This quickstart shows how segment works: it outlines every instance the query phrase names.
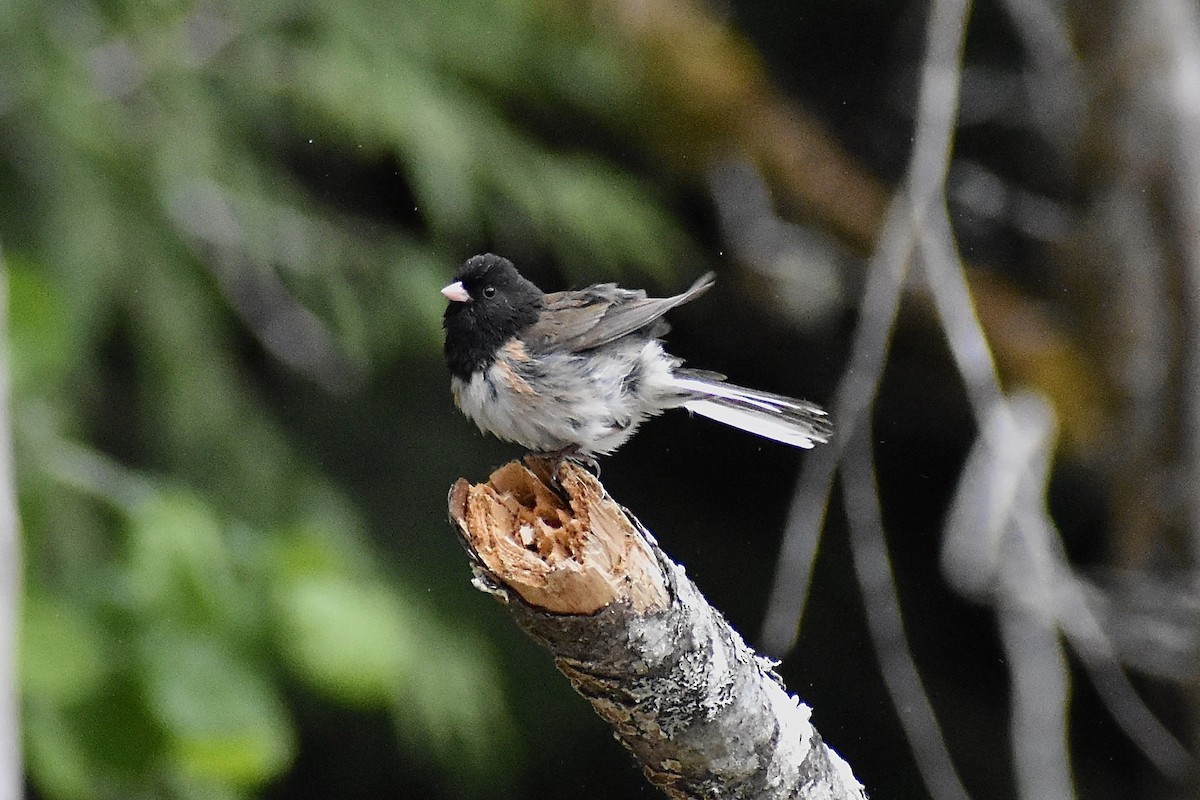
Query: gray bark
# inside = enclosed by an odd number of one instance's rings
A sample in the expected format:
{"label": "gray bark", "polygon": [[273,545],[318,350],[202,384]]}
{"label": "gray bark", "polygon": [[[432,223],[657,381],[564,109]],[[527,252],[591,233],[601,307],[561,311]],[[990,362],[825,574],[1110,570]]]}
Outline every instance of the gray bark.
{"label": "gray bark", "polygon": [[529,468],[513,463],[494,473],[489,483],[472,486],[460,480],[450,492],[450,514],[473,562],[477,586],[504,602],[521,628],[552,653],[556,665],[639,761],[648,779],[672,798],[753,798],[757,800],[867,797],[847,764],[824,742],[810,722],[811,709],[787,692],[770,661],[754,653],[719,613],[709,605],[679,565],[671,562],[633,515],[615,503],[592,475],[566,461],[560,469],[561,486],[554,486],[547,462],[530,458]]}

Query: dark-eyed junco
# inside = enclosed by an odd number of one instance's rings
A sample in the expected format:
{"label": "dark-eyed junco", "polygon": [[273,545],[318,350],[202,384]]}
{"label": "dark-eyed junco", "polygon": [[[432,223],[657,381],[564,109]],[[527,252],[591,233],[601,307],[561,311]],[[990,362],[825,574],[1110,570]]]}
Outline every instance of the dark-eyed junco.
{"label": "dark-eyed junco", "polygon": [[644,420],[678,406],[758,435],[804,449],[826,441],[832,430],[823,409],[805,401],[728,384],[720,374],[684,368],[681,360],[664,351],[660,338],[669,328],[663,317],[668,310],[694,299],[713,285],[713,274],[706,274],[683,293],[667,298],[648,298],[645,292],[618,288],[615,284],[597,284],[581,290],[547,294],[521,276],[510,261],[491,253],[468,258],[442,293],[450,302],[444,314],[445,355],[456,405],[484,431],[537,452],[574,454],[586,457],[610,453],[627,441]]}

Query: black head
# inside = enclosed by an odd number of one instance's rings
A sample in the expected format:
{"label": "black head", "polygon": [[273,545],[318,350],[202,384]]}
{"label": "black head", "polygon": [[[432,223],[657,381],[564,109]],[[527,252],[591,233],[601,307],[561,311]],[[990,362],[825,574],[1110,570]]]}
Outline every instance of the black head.
{"label": "black head", "polygon": [[509,339],[536,322],[544,303],[542,290],[522,277],[510,261],[502,257],[489,253],[471,257],[455,273],[453,282],[441,291],[450,301],[444,314],[443,325],[446,332],[444,351],[447,364],[452,374],[465,379],[477,370],[489,366],[493,361],[499,348]]}

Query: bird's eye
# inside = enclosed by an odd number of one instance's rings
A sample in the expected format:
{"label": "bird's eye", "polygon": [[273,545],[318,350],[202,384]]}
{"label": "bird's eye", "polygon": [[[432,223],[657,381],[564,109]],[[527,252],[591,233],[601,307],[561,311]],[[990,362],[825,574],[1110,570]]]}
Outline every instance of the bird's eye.
{"label": "bird's eye", "polygon": [[486,286],[483,290],[483,296],[486,298],[493,298],[496,294],[496,288],[493,286]]}

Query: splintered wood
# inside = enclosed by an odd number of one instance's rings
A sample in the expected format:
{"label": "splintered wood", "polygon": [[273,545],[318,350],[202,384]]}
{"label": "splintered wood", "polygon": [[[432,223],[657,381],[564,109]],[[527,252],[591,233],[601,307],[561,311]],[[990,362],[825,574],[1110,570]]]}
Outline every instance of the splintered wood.
{"label": "splintered wood", "polygon": [[450,515],[477,564],[493,580],[516,592],[527,604],[558,614],[591,614],[615,602],[627,602],[638,614],[652,613],[670,604],[662,569],[639,530],[588,471],[567,460],[560,465],[557,484],[567,499],[554,490],[553,461],[530,456],[525,463],[511,462],[493,473],[486,484],[472,484],[460,479],[450,491]]}

